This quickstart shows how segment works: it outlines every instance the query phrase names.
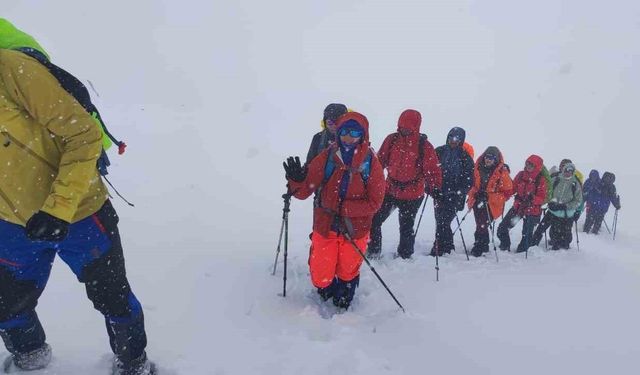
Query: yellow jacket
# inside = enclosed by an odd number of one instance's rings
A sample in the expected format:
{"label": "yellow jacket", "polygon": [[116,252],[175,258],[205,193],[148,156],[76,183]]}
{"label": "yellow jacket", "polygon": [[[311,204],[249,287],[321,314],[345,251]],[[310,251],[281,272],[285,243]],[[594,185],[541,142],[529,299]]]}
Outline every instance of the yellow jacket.
{"label": "yellow jacket", "polygon": [[0,48],[0,219],[22,225],[36,212],[41,210],[68,222],[76,222],[96,212],[108,198],[108,192],[99,175],[96,164],[102,149],[102,133],[97,123],[72,96],[65,91],[47,69],[34,59],[20,52]]}

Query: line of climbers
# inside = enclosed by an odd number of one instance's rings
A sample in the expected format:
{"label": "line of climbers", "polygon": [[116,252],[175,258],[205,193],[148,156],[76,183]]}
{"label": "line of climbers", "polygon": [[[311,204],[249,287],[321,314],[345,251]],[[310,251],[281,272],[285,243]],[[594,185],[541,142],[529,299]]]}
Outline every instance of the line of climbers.
{"label": "line of climbers", "polygon": [[421,113],[412,109],[405,110],[399,117],[397,131],[388,135],[377,153],[369,145],[369,122],[364,115],[350,110],[344,104],[332,103],[325,108],[321,125],[324,130],[314,135],[305,164],[301,164],[298,157],[289,157],[284,164],[289,191],[298,199],[305,199],[314,193],[314,217],[309,263],[312,282],[324,300],[332,299],[336,306],[348,309],[359,282],[359,270],[363,260],[354,247],[365,249],[369,260],[381,257],[382,243],[381,226],[395,209],[399,211],[400,237],[396,256],[406,259],[413,255],[415,238],[414,222],[425,195],[431,196],[434,203],[436,233],[431,255],[447,254],[455,249],[451,224],[466,207],[475,215],[476,227],[471,255],[478,257],[489,251],[490,233],[499,218],[503,216],[506,202],[513,196],[514,204],[498,225],[497,234],[500,250],[511,250],[509,231],[523,219],[522,238],[515,251],[522,252],[539,243],[550,226],[550,245],[553,250],[568,249],[572,239],[571,229],[586,205],[587,216],[584,226],[584,232],[597,234],[610,204],[620,210],[620,199],[616,192],[614,175],[607,171],[600,180],[598,172],[594,170],[583,184],[582,175],[569,159],[562,160],[558,169],[547,170],[540,155],[531,155],[513,180],[500,150],[493,146],[487,148],[474,163],[474,149],[467,143],[465,129],[456,126],[449,131],[444,145],[434,149],[425,134],[420,133]]}

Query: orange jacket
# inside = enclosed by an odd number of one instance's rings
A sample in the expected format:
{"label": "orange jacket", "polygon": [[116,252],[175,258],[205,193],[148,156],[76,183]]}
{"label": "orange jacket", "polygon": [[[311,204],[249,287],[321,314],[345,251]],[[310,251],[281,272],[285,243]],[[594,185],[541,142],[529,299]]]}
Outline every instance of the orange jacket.
{"label": "orange jacket", "polygon": [[466,142],[463,145],[463,149],[470,155],[473,160],[474,157],[474,149],[472,145]]}
{"label": "orange jacket", "polygon": [[[510,198],[513,191],[513,183],[508,170],[505,166],[502,154],[500,153],[498,162],[489,179],[485,189],[487,193],[490,212],[493,219],[497,218],[502,215],[506,201]],[[485,152],[477,159],[474,171],[474,182],[472,187],[468,194],[468,205],[469,209],[473,208],[475,204],[475,196],[478,191],[481,191],[481,180],[479,168],[480,163],[484,162],[484,158]]]}

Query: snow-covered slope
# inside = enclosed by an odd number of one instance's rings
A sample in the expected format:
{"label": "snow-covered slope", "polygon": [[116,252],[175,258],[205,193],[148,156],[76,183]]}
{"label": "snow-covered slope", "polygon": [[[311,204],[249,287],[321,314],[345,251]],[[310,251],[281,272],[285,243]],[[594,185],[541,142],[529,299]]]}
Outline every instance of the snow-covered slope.
{"label": "snow-covered slope", "polygon": [[[112,156],[111,181],[137,206],[133,210],[117,200],[130,280],[145,309],[149,338],[149,354],[166,374],[418,374],[427,372],[493,374],[583,373],[634,374],[638,355],[640,260],[634,213],[640,211],[640,201],[633,195],[640,179],[634,156],[640,87],[639,57],[640,5],[636,1],[588,2],[574,0],[507,3],[503,1],[275,1],[108,1],[4,1],[1,14],[38,38],[57,63],[96,86],[95,100],[110,128],[130,145],[124,157]],[[311,202],[293,202],[291,216],[288,298],[281,298],[282,264],[275,278],[270,275],[281,219],[284,182],[281,163],[285,156],[305,153],[327,102],[344,102],[369,117],[374,148],[391,132],[402,109],[414,108],[423,112],[423,130],[435,145],[441,144],[451,126],[464,126],[477,154],[490,145],[499,146],[513,170],[521,167],[529,153],[539,153],[550,166],[569,156],[585,175],[592,168],[615,172],[623,206],[616,243],[604,232],[599,238],[581,235],[580,250],[549,252],[537,247],[525,261],[521,255],[499,253],[499,264],[492,255],[467,262],[458,243],[458,253],[440,260],[440,282],[435,282],[434,259],[417,254],[414,263],[384,259],[374,265],[408,311],[403,315],[365,266],[353,310],[326,320],[312,297],[306,263],[311,217]],[[108,372],[110,353],[102,321],[65,265],[58,260],[38,310],[54,350],[54,363],[41,374],[103,374]],[[433,212],[429,204],[418,237],[417,253],[425,252],[434,237]],[[392,254],[397,238],[397,219],[391,219],[384,226],[384,253]],[[472,242],[473,219],[463,225],[468,245]],[[517,242],[519,226],[511,233]]]}

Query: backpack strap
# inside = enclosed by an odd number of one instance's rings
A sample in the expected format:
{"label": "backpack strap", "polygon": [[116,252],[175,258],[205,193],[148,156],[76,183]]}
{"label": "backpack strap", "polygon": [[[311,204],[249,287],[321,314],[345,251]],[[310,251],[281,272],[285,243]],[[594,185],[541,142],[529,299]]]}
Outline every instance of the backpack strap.
{"label": "backpack strap", "polygon": [[[366,187],[368,182],[372,160],[373,151],[370,147],[367,152],[367,155],[362,163],[356,168],[352,168],[348,171],[351,173],[356,172],[360,173],[361,176]],[[324,172],[323,185],[327,183],[330,177],[332,176],[335,169],[335,161],[334,159],[337,152],[337,148],[331,148],[328,155],[325,165]]]}
{"label": "backpack strap", "polygon": [[[576,191],[577,187],[577,178],[574,177],[572,183],[572,190],[573,198],[575,198]],[[560,181],[560,177],[556,177],[553,183],[553,189],[554,191],[557,187]]]}
{"label": "backpack strap", "polygon": [[[47,68],[50,73],[58,82],[63,89],[74,98],[97,123],[100,127],[102,131],[112,142],[118,146],[118,153],[123,154],[127,145],[123,142],[118,140],[110,133],[100,115],[99,111],[92,102],[89,92],[84,84],[69,72],[50,62],[48,58],[43,53],[36,49],[28,47],[15,48],[15,50],[35,59],[41,64]],[[105,144],[103,141],[103,146],[96,165],[99,173],[115,192],[122,199],[130,206],[135,206],[125,198],[124,198],[107,178],[108,171],[107,169],[110,165],[109,159],[105,151]]]}
{"label": "backpack strap", "polygon": [[[316,199],[314,202],[314,206],[320,207],[320,196],[323,188],[335,171],[335,161],[334,159],[337,152],[337,147],[330,147],[328,152],[327,159],[325,163],[323,181],[317,190]],[[369,148],[365,159],[358,168],[349,170],[350,175],[355,171],[359,172],[364,184],[365,188],[367,187],[371,167],[372,159],[374,151],[370,148]]]}
{"label": "backpack strap", "polygon": [[367,186],[368,181],[370,174],[371,165],[372,161],[373,151],[369,147],[368,152],[368,153],[365,159],[361,164],[357,170],[360,174],[363,180],[365,187]]}
{"label": "backpack strap", "polygon": [[316,155],[317,155],[328,146],[328,136],[326,131],[322,131],[324,132],[321,132],[319,141],[316,148]]}
{"label": "backpack strap", "polygon": [[425,145],[428,140],[428,136],[425,134],[420,133],[419,144],[418,157],[416,161],[416,165],[417,169],[419,172],[417,173],[421,173],[422,171],[424,155],[425,155]]}
{"label": "backpack strap", "polygon": [[[50,62],[48,58],[38,50],[31,48],[25,47],[15,49],[35,59],[48,69],[51,74],[57,79],[62,88],[75,98],[83,107],[100,125],[104,133],[112,142],[118,146],[118,153],[121,154],[125,153],[126,144],[118,140],[110,133],[101,117],[99,112],[91,100],[90,95],[85,85],[78,79],[70,73],[56,65]],[[109,164],[107,159],[106,165],[99,168],[102,175],[106,174],[106,168]]]}
{"label": "backpack strap", "polygon": [[[424,158],[424,149],[425,145],[428,140],[428,136],[426,134],[420,133],[418,149],[418,156],[415,164],[418,170],[421,171],[422,161]],[[393,134],[389,147],[389,151],[390,153],[401,134],[397,132]]]}
{"label": "backpack strap", "polygon": [[[425,153],[425,145],[428,140],[428,136],[426,134],[420,133],[418,148],[418,155],[415,164],[417,172],[415,178],[409,181],[399,181],[389,176],[389,178],[393,184],[397,186],[402,190],[414,184],[424,177],[422,173],[423,161]],[[389,149],[390,151],[400,135],[397,131],[393,136]]]}

